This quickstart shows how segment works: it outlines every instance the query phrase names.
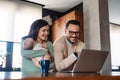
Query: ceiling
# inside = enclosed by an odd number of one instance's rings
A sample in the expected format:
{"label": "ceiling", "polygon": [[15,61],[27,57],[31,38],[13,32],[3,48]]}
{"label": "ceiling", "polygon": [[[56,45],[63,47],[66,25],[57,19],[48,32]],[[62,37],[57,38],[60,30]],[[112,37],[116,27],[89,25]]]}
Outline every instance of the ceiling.
{"label": "ceiling", "polygon": [[[51,10],[54,10],[60,12],[64,12],[77,5],[81,3],[83,0],[26,0],[29,1],[41,4],[46,5],[43,7]],[[109,18],[110,22],[117,24],[119,24],[120,26],[120,9],[119,9],[120,7],[119,3],[120,5],[120,0],[108,0],[109,10]]]}
{"label": "ceiling", "polygon": [[60,12],[64,12],[77,5],[81,3],[83,1],[81,0],[26,0],[29,1],[41,4],[45,5],[44,8],[45,8],[56,11]]}

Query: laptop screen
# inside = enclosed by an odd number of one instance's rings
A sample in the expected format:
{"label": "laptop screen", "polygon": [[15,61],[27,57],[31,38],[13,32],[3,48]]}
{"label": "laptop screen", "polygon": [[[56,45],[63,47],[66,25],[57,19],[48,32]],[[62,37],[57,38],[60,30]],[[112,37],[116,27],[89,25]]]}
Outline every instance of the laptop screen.
{"label": "laptop screen", "polygon": [[109,52],[108,51],[94,50],[83,49],[76,63],[73,68],[72,72],[100,72],[100,71],[102,68],[107,57]]}

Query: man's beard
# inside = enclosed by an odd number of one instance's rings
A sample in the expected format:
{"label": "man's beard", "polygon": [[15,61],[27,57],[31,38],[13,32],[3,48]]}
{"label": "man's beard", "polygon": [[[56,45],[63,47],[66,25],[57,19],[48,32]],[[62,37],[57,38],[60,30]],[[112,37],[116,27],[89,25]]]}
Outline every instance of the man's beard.
{"label": "man's beard", "polygon": [[70,37],[66,39],[72,44],[76,43],[75,42],[71,42],[69,38],[73,38],[78,39],[78,37],[74,37],[70,36]]}

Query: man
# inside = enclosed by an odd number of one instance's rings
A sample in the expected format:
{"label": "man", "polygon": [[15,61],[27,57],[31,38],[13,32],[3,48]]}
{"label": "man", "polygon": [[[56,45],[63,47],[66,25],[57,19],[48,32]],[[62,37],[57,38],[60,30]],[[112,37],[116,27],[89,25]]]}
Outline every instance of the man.
{"label": "man", "polygon": [[79,40],[79,38],[80,34],[79,36],[80,30],[80,25],[79,21],[75,20],[69,20],[66,25],[65,32],[65,36],[60,37],[58,40],[57,39],[53,45],[54,47],[54,52],[55,64],[57,71],[62,71],[70,69],[72,69],[77,59],[85,45],[82,41]]}

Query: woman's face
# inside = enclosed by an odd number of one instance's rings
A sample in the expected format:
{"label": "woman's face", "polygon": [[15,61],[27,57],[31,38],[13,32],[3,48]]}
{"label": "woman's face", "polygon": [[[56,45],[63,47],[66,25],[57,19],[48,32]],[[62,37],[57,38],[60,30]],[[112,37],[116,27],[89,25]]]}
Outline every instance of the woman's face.
{"label": "woman's face", "polygon": [[48,26],[44,26],[39,29],[38,35],[38,39],[41,40],[46,41],[48,39],[49,31],[49,26],[47,25]]}

